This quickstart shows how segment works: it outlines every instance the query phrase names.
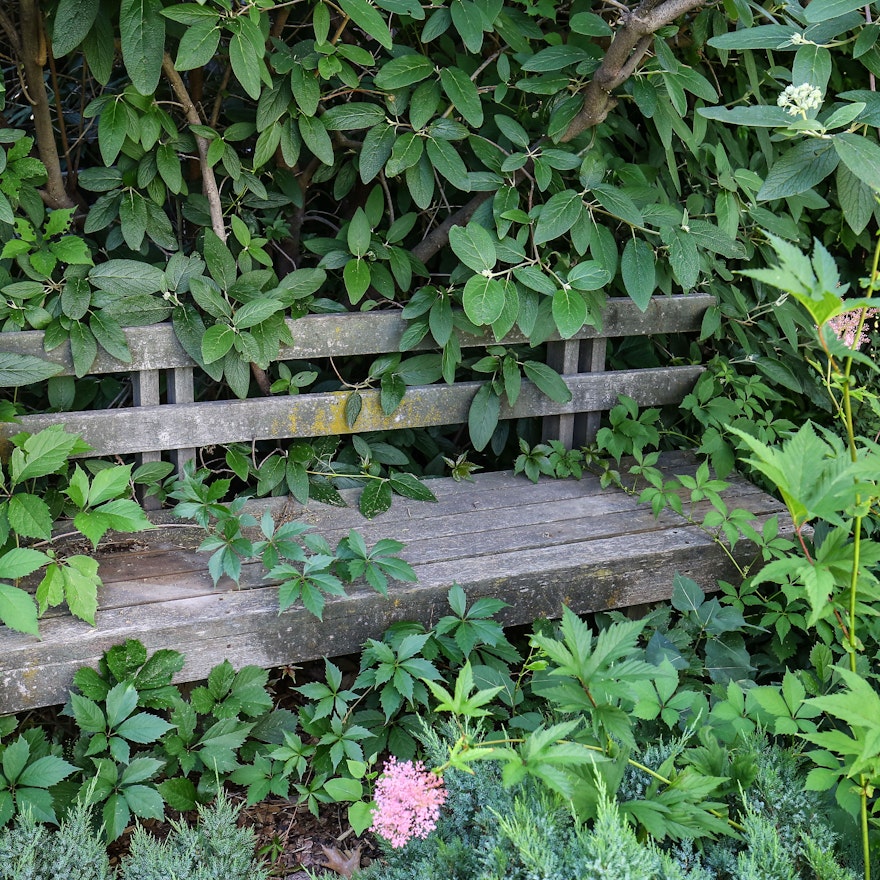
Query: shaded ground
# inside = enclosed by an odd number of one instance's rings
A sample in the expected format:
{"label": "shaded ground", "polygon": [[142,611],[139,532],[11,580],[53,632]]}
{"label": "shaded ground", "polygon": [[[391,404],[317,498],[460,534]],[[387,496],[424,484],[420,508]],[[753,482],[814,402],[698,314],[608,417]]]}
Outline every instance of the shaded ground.
{"label": "shaded ground", "polygon": [[[309,880],[308,870],[315,874],[328,868],[343,876],[350,876],[351,869],[366,867],[380,853],[372,837],[367,832],[358,840],[346,822],[346,805],[322,805],[320,818],[314,817],[303,804],[298,806],[292,801],[274,796],[252,806],[245,805],[245,794],[230,791],[230,800],[243,804],[239,824],[253,829],[257,837],[257,849],[270,867],[271,875],[282,880]],[[132,827],[110,847],[111,862],[115,864],[126,850]],[[170,828],[167,822],[148,820],[143,824],[151,833],[160,838],[166,836]]]}

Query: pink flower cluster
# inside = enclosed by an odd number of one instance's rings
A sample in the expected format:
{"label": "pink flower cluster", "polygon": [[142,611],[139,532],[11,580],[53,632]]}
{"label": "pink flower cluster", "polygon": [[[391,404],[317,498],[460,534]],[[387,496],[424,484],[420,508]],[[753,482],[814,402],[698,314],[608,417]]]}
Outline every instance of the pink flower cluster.
{"label": "pink flower cluster", "polygon": [[[830,319],[828,323],[834,333],[843,344],[849,348],[853,348],[855,341],[861,313],[859,309],[838,315]],[[860,348],[869,339],[867,334],[863,328],[855,348]],[[867,311],[866,320],[878,315],[878,310],[873,308]]]}
{"label": "pink flower cluster", "polygon": [[384,765],[384,774],[377,782],[374,795],[376,809],[372,811],[373,821],[371,829],[389,841],[394,848],[402,848],[413,837],[425,838],[435,828],[440,808],[448,796],[441,777],[425,769],[421,761],[414,763],[410,761],[399,762],[393,757]]}

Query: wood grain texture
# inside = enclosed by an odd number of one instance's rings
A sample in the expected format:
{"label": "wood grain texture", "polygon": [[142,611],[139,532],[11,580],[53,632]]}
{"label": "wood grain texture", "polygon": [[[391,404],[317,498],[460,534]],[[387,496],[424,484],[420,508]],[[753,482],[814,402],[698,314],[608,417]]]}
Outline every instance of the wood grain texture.
{"label": "wood grain texture", "polygon": [[[215,401],[55,414],[23,415],[16,424],[0,425],[0,440],[23,430],[35,432],[63,420],[67,430],[81,435],[92,448],[91,456],[159,451],[271,439],[298,438],[465,423],[471,402],[482,382],[463,382],[452,385],[411,386],[397,410],[388,416],[382,411],[378,390],[361,391],[362,410],[354,426],[347,425],[345,407],[350,391],[225,401]],[[677,403],[690,391],[703,368],[692,365],[651,370],[636,370],[564,376],[573,398],[567,404],[554,403],[529,382],[524,382],[515,407],[502,406],[501,419],[574,413],[608,409],[616,403],[619,394],[626,394],[644,406]]]}
{"label": "wood grain texture", "polygon": [[[295,345],[282,348],[280,360],[287,360],[374,354],[399,351],[399,341],[408,324],[396,312],[369,312],[338,315],[309,315],[288,323]],[[716,303],[714,298],[703,293],[683,296],[654,297],[645,312],[641,312],[629,298],[610,298],[604,313],[602,329],[585,327],[573,338],[585,339],[698,331],[706,308]],[[193,367],[194,363],[179,344],[169,323],[143,327],[131,327],[124,330],[132,357],[131,363],[119,361],[101,350],[90,372],[94,374]],[[75,375],[68,342],[48,352],[43,351],[43,331],[27,331],[19,333],[3,333],[0,351],[31,355],[61,366],[65,371],[59,375]],[[527,341],[520,332],[512,332],[499,343],[491,334],[479,336],[462,335],[462,347],[476,347],[493,344],[522,344]],[[435,347],[430,340],[425,340],[415,350],[427,350]]]}
{"label": "wood grain texture", "polygon": [[[41,622],[42,640],[0,629],[0,711],[16,711],[65,700],[76,668],[95,664],[103,651],[127,638],[139,638],[151,650],[167,647],[185,651],[188,660],[179,680],[201,679],[218,662],[272,666],[358,651],[366,639],[378,637],[392,622],[415,619],[429,624],[447,612],[446,595],[453,583],[460,583],[472,601],[483,596],[500,597],[510,604],[500,617],[506,625],[526,623],[539,616],[558,617],[564,604],[580,612],[622,607],[669,598],[675,572],[693,578],[707,591],[734,574],[729,560],[704,533],[669,512],[655,520],[647,509],[619,489],[600,490],[595,479],[529,482],[509,473],[478,474],[473,485],[446,479],[431,481],[439,502],[431,505],[397,497],[389,511],[368,523],[353,510],[310,504],[306,509],[278,498],[253,503],[256,515],[269,506],[278,518],[291,516],[310,522],[333,543],[356,526],[371,544],[384,536],[407,541],[403,555],[417,571],[419,584],[395,584],[387,599],[360,583],[345,598],[329,598],[322,623],[296,607],[279,616],[276,587],[266,584],[262,568],[255,561],[244,565],[241,590],[227,583],[215,589],[205,568],[206,558],[192,549],[199,536],[189,530],[165,529],[139,537],[134,549],[102,558],[100,572],[105,581],[95,629],[57,610]],[[782,511],[782,505],[737,476],[725,496],[730,507],[744,506],[756,513],[757,523]],[[693,472],[694,462],[674,452],[660,461],[671,472]],[[736,556],[749,562],[754,549],[741,543]],[[344,492],[354,502],[355,490]]]}

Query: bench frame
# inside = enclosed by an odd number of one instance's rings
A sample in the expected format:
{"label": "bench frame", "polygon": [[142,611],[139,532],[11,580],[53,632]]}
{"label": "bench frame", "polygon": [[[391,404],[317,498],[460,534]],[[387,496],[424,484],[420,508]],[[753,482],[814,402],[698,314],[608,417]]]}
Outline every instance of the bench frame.
{"label": "bench frame", "polygon": [[[251,503],[255,513],[270,508],[277,522],[289,517],[305,521],[336,541],[356,527],[371,544],[385,536],[408,543],[402,555],[416,568],[418,584],[395,584],[388,599],[356,584],[348,596],[329,599],[322,624],[299,606],[278,615],[277,589],[266,582],[258,563],[246,564],[240,590],[212,586],[204,555],[194,552],[201,536],[183,529],[143,532],[117,553],[102,557],[97,627],[93,628],[56,608],[41,620],[41,639],[0,629],[0,713],[63,701],[78,666],[96,664],[103,651],[127,638],[139,638],[151,650],[168,647],[184,651],[188,661],[178,680],[200,679],[219,661],[274,666],[355,651],[398,619],[430,621],[445,613],[446,592],[457,581],[472,600],[491,595],[511,603],[500,619],[505,624],[526,623],[541,615],[558,616],[564,603],[581,612],[636,605],[669,597],[674,573],[686,574],[707,589],[734,573],[731,561],[704,533],[670,512],[658,518],[621,490],[601,490],[597,478],[532,484],[510,474],[478,474],[475,485],[444,479],[431,481],[438,505],[396,497],[390,510],[368,523],[355,511],[274,498]],[[204,445],[341,434],[464,422],[479,381],[411,387],[393,415],[382,413],[378,391],[360,391],[364,405],[353,428],[344,418],[347,391],[202,402],[194,400],[194,366],[166,324],[125,330],[133,360],[127,365],[101,353],[92,373],[131,373],[133,406],[118,409],[22,416],[19,425],[4,425],[0,440],[22,430],[34,432],[58,422],[84,437],[98,455],[137,455],[146,462],[170,455],[179,469]],[[543,417],[543,434],[570,447],[594,438],[601,415],[625,393],[642,406],[677,404],[690,391],[703,368],[691,366],[605,372],[606,340],[613,337],[698,331],[711,296],[656,297],[643,313],[628,299],[609,299],[601,331],[585,326],[573,339],[549,341],[547,362],[560,372],[573,397],[568,404],[555,403],[526,381],[515,407],[502,407],[501,418]],[[308,316],[289,323],[295,344],[281,351],[280,361],[397,352],[406,324],[395,312]],[[43,353],[41,332],[25,332],[4,337],[3,349],[47,358],[74,374],[67,346]],[[730,492],[762,517],[780,512],[782,505],[738,479]],[[462,337],[462,347],[524,344],[523,336],[513,332],[499,342],[487,337]],[[693,461],[674,454],[662,461],[670,474],[693,471]],[[160,397],[160,371],[165,371],[165,396]],[[427,340],[416,351],[432,349]]]}

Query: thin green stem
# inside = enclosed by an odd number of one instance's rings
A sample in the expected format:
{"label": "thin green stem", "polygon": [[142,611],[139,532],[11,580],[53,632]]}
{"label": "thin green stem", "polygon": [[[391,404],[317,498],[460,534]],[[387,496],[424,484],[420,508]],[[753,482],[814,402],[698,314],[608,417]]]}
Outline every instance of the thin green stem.
{"label": "thin green stem", "polygon": [[[862,516],[856,516],[853,520],[853,558],[850,583],[849,610],[849,660],[851,672],[856,672],[856,655],[858,643],[856,629],[857,592],[861,545]],[[868,307],[863,307],[860,311],[859,321],[852,344],[851,352],[844,362],[843,401],[844,421],[851,461],[855,464],[858,458],[852,409],[852,403],[850,387],[853,362],[853,353],[858,346],[868,311]],[[871,875],[867,793],[867,778],[864,773],[859,775],[861,831],[863,850],[865,880],[871,880]],[[879,236],[874,252],[866,300],[871,297],[877,283],[880,264],[880,238]],[[856,496],[856,505],[860,504],[861,498]]]}

